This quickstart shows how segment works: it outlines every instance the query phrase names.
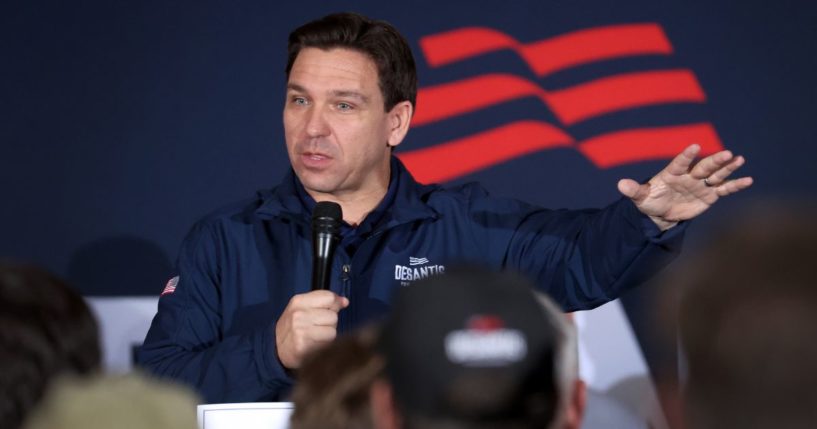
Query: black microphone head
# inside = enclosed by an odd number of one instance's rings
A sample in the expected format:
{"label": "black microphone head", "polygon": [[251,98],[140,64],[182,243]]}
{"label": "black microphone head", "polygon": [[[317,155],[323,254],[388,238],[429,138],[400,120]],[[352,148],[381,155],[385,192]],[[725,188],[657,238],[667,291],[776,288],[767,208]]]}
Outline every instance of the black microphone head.
{"label": "black microphone head", "polygon": [[312,214],[312,225],[313,231],[323,230],[332,233],[337,233],[339,229],[342,218],[342,210],[340,205],[334,202],[327,201],[317,202]]}

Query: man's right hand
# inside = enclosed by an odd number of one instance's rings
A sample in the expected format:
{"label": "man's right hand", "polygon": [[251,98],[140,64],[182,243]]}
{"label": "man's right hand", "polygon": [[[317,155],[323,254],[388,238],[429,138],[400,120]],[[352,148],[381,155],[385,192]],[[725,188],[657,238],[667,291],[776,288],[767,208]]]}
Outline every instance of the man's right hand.
{"label": "man's right hand", "polygon": [[285,367],[291,369],[298,368],[304,355],[317,346],[331,341],[337,336],[338,312],[349,305],[349,300],[325,289],[293,296],[277,322],[275,329],[278,358]]}

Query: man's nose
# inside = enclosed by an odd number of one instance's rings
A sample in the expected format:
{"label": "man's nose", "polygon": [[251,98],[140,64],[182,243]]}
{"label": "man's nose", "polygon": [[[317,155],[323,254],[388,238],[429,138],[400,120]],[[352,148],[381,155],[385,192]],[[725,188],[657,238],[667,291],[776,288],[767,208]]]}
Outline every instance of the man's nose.
{"label": "man's nose", "polygon": [[315,105],[307,114],[306,132],[309,137],[322,137],[328,135],[330,132],[330,128],[325,116],[325,110],[319,105]]}

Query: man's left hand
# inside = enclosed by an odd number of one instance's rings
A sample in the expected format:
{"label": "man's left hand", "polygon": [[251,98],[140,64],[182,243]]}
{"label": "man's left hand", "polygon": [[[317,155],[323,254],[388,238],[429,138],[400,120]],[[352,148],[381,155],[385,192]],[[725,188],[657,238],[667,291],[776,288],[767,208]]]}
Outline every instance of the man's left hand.
{"label": "man's left hand", "polygon": [[700,150],[700,146],[693,144],[678,155],[660,172],[643,185],[631,179],[623,179],[618,182],[619,191],[632,200],[640,211],[647,215],[663,230],[667,230],[681,221],[691,219],[705,211],[722,197],[732,194],[749,187],[754,182],[751,177],[728,180],[728,177],[746,162],[742,156],[735,157],[730,151],[721,151],[693,163]]}

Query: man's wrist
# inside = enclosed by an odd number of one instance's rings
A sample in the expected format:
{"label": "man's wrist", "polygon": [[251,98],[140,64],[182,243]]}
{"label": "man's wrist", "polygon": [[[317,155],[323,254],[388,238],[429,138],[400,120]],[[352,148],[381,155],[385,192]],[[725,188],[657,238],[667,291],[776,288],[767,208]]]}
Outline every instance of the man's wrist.
{"label": "man's wrist", "polygon": [[670,221],[658,216],[649,215],[648,217],[655,223],[662,232],[667,230],[677,225],[678,225],[678,221]]}

